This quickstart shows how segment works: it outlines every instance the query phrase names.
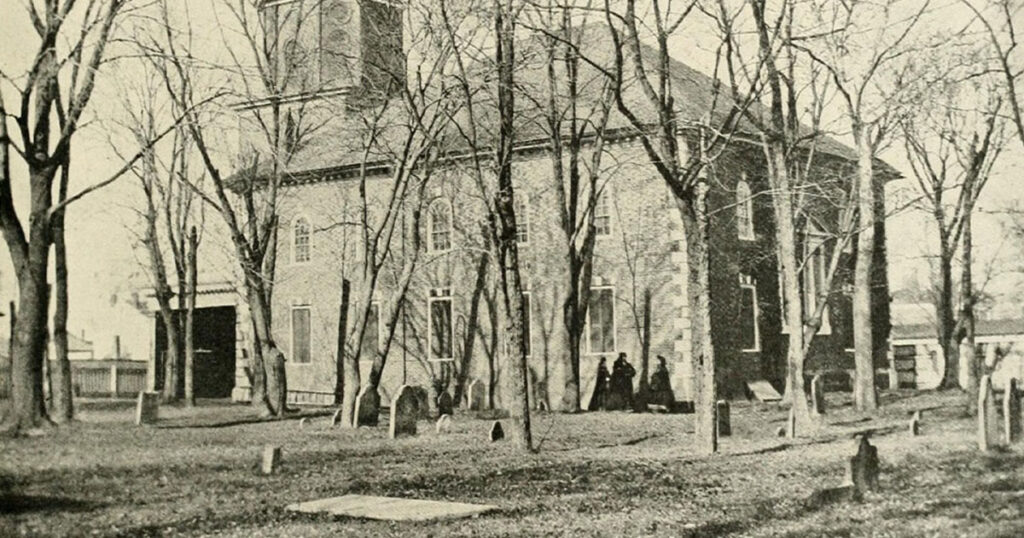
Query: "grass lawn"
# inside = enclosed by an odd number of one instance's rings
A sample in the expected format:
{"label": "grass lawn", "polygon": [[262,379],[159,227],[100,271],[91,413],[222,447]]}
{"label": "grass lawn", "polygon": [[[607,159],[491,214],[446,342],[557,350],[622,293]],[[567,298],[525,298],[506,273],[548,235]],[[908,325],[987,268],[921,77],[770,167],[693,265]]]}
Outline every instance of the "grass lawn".
{"label": "grass lawn", "polygon": [[[450,433],[435,435],[432,423],[421,420],[419,437],[389,441],[386,426],[353,430],[331,429],[327,412],[304,411],[308,424],[301,428],[297,419],[248,423],[249,408],[211,402],[192,412],[164,408],[160,427],[133,427],[131,404],[81,403],[80,422],[41,437],[0,440],[0,535],[176,536],[518,536],[522,535],[687,536],[1024,536],[1024,454],[1020,447],[982,455],[974,446],[975,421],[964,417],[959,394],[892,392],[883,394],[884,407],[876,418],[868,420],[853,412],[845,395],[829,394],[830,411],[822,429],[794,441],[774,436],[786,412],[775,405],[733,403],[733,436],[722,439],[722,453],[708,458],[693,454],[693,416],[618,413],[538,414],[533,425],[538,454],[517,454],[507,442],[488,443],[489,422],[457,414]],[[500,510],[474,519],[428,523],[394,523],[285,513],[285,504],[348,493],[496,504]],[[860,502],[813,505],[806,500],[814,490],[841,483],[844,457],[853,449],[852,434],[870,428],[882,462],[881,492]],[[266,478],[256,472],[261,447],[269,442],[283,447],[283,470]],[[905,428],[911,410],[925,409],[921,437],[911,437]]]}

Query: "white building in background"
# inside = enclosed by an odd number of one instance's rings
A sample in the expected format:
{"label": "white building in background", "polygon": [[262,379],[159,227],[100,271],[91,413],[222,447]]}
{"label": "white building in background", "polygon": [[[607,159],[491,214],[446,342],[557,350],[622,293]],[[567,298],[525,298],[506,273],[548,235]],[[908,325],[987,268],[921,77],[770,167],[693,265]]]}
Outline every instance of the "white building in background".
{"label": "white building in background", "polygon": [[[944,355],[937,339],[935,325],[931,323],[893,325],[891,336],[893,357],[901,374],[900,381],[903,387],[923,389],[935,389],[942,381],[944,365]],[[1024,380],[1024,318],[1005,319],[981,319],[976,322],[976,356],[984,358],[985,371],[992,373],[993,385],[1000,390],[1011,376]],[[959,369],[961,386],[966,383],[966,356],[962,355]]]}

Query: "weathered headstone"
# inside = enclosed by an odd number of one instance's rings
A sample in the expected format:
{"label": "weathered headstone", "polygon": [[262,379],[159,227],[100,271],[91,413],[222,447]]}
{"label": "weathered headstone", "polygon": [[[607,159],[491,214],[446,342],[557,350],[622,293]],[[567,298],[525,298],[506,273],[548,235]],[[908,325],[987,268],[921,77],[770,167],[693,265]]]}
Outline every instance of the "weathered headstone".
{"label": "weathered headstone", "polygon": [[730,406],[728,401],[720,400],[717,403],[717,411],[716,409],[718,434],[720,436],[731,436],[731,421]]}
{"label": "weathered headstone", "polygon": [[160,394],[156,392],[144,392],[138,394],[135,416],[135,421],[136,425],[145,425],[155,423],[158,419]]}
{"label": "weathered headstone", "polygon": [[910,420],[909,425],[909,431],[912,436],[916,436],[920,435],[921,411],[917,410],[919,411],[915,411]]}
{"label": "weathered headstone", "polygon": [[416,402],[417,418],[424,419],[432,419],[429,401],[430,399],[426,389],[420,386],[409,386]]}
{"label": "weathered headstone", "polygon": [[1021,403],[1017,379],[1012,377],[1008,379],[1003,401],[1003,412],[1005,439],[1008,444],[1012,444],[1016,442],[1020,439],[1022,431]]}
{"label": "weathered headstone", "polygon": [[852,486],[856,494],[860,495],[866,492],[871,492],[879,490],[879,461],[877,448],[871,445],[868,439],[868,434],[860,435],[856,448],[856,453],[846,461],[846,474],[844,485]]}
{"label": "weathered headstone", "polygon": [[999,426],[996,405],[990,375],[984,375],[980,381],[978,395],[978,422],[977,439],[979,450],[987,451],[998,445],[998,432]]}
{"label": "weathered headstone", "polygon": [[454,403],[450,394],[446,391],[442,391],[438,396],[436,400],[437,408],[437,416],[445,415],[449,415],[453,414]]}
{"label": "weathered headstone", "polygon": [[304,428],[306,427],[308,423],[308,417],[304,417],[300,419],[298,424],[300,428]]}
{"label": "weathered headstone", "polygon": [[777,428],[775,433],[777,437],[785,437],[787,432],[785,427],[781,426]]}
{"label": "weathered headstone", "polygon": [[468,404],[468,409],[472,411],[478,411],[484,409],[486,402],[486,385],[480,380],[475,378],[469,385],[467,394]]}
{"label": "weathered headstone", "polygon": [[435,433],[445,433],[450,430],[451,424],[451,415],[446,414],[442,414],[437,421],[435,425]]}
{"label": "weathered headstone", "polygon": [[489,435],[489,439],[493,442],[498,441],[504,439],[504,433],[502,425],[500,421],[494,421],[490,430]]}
{"label": "weathered headstone", "polygon": [[549,406],[545,400],[539,400],[537,404],[537,410],[545,412],[549,410]]}
{"label": "weathered headstone", "polygon": [[380,405],[380,397],[375,389],[367,385],[362,388],[358,394],[354,414],[356,418],[356,426],[377,426],[379,421]]}
{"label": "weathered headstone", "polygon": [[786,435],[789,438],[795,438],[797,435],[797,422],[796,409],[792,405],[789,409],[787,418]]}
{"label": "weathered headstone", "polygon": [[342,409],[337,409],[332,416],[331,421],[331,426],[334,427],[338,426],[341,420],[341,417]]}
{"label": "weathered headstone", "polygon": [[817,417],[825,414],[826,410],[826,405],[824,385],[823,380],[820,374],[816,374],[811,381],[810,386],[812,409],[812,414]]}
{"label": "weathered headstone", "polygon": [[411,436],[416,434],[416,423],[418,415],[419,402],[413,387],[403,385],[398,391],[391,403],[390,412],[390,417],[389,438],[394,439],[400,436],[409,435]]}
{"label": "weathered headstone", "polygon": [[748,381],[747,386],[756,399],[762,402],[777,402],[782,400],[782,395],[778,393],[772,385],[767,380],[755,380],[753,381]]}
{"label": "weathered headstone", "polygon": [[281,463],[282,453],[281,446],[265,445],[262,453],[261,470],[262,474],[267,475],[275,473],[278,469]]}

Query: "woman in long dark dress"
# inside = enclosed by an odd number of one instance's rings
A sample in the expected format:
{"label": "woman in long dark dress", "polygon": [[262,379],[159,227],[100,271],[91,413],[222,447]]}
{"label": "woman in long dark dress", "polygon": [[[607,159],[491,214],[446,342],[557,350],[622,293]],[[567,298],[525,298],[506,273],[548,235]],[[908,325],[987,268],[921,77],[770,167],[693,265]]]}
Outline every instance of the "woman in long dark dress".
{"label": "woman in long dark dress", "polygon": [[635,370],[632,366],[626,359],[626,353],[620,353],[613,366],[611,380],[611,390],[612,394],[609,399],[608,409],[633,409],[633,384],[632,380],[635,375]]}
{"label": "woman in long dark dress", "polygon": [[651,377],[650,384],[652,403],[662,405],[671,408],[674,402],[674,394],[671,387],[670,376],[667,367],[666,358],[657,355],[658,364]]}
{"label": "woman in long dark dress", "polygon": [[610,390],[610,378],[609,371],[606,365],[606,361],[605,357],[600,357],[596,377],[596,381],[593,394],[588,407],[588,411],[605,410],[607,401]]}

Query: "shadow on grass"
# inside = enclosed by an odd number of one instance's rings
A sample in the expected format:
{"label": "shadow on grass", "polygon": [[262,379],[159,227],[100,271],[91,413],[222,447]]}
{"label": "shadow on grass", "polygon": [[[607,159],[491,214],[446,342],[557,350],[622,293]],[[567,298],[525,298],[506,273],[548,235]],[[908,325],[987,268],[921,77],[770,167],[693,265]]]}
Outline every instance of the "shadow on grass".
{"label": "shadow on grass", "polygon": [[243,425],[280,422],[285,421],[329,416],[333,413],[333,409],[319,409],[315,410],[303,410],[288,413],[285,417],[265,416],[246,416],[229,419],[202,417],[187,417],[163,420],[155,425],[155,429],[211,429],[224,428]]}
{"label": "shadow on grass", "polygon": [[0,494],[0,514],[21,514],[37,512],[45,513],[54,512],[84,512],[93,510],[102,506],[98,503],[66,497],[25,495],[9,492]]}

